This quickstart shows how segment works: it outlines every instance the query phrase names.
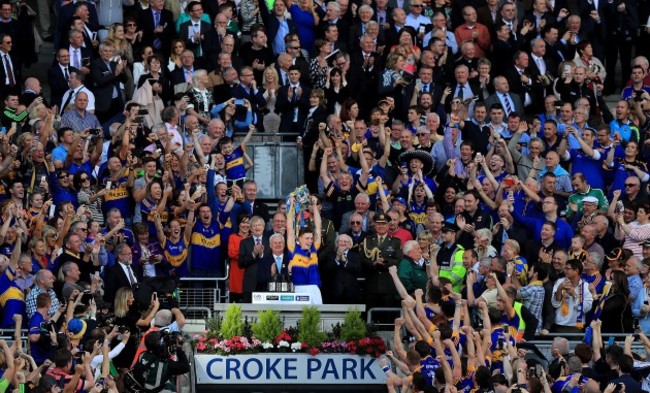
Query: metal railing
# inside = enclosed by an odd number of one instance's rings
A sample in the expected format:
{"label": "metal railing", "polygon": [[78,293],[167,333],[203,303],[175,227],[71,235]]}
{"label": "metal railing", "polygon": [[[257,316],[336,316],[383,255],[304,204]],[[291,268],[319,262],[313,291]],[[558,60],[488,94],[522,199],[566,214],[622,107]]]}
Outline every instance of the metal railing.
{"label": "metal railing", "polygon": [[[193,312],[203,314],[202,319],[208,319],[212,318],[213,312],[217,303],[229,303],[228,279],[229,281],[229,264],[226,264],[226,275],[222,277],[191,277],[181,278],[180,283],[187,283],[187,285],[179,285],[179,307],[184,313]],[[200,287],[197,283],[201,283]]]}

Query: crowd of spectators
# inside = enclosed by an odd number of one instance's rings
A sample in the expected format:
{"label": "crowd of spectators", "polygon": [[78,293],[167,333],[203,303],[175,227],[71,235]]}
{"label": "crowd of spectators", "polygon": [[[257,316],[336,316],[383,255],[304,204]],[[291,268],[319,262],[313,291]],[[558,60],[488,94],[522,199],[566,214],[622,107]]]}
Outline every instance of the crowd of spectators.
{"label": "crowd of spectators", "polygon": [[[391,358],[408,378],[397,377],[386,362],[390,387],[411,384],[416,392],[424,374],[426,389],[487,391],[523,385],[530,391],[617,388],[606,384],[618,376],[628,393],[640,391],[628,374],[639,367],[626,348],[602,344],[602,334],[650,332],[650,205],[647,162],[650,124],[650,78],[646,26],[650,5],[632,0],[552,0],[514,1],[480,0],[299,0],[165,0],[37,1],[33,4],[5,0],[0,3],[0,95],[4,105],[0,119],[0,300],[2,329],[29,328],[30,358],[0,342],[5,370],[0,389],[34,379],[39,367],[64,387],[43,377],[37,389],[52,391],[110,390],[140,357],[151,329],[181,330],[184,320],[175,290],[188,278],[226,278],[229,301],[250,303],[253,292],[268,290],[270,283],[292,281],[296,291],[310,294],[313,303],[365,304],[369,307],[403,307],[404,318],[396,321],[396,337],[404,324],[415,339],[414,353],[397,345]],[[246,145],[258,135],[275,135],[299,149],[309,199],[284,198],[277,203],[259,200]],[[558,367],[545,374],[522,361],[524,348],[511,345],[554,333],[584,333],[588,349],[557,353]],[[45,81],[29,75],[41,41],[53,41],[55,53]],[[110,360],[114,371],[99,365]]]}

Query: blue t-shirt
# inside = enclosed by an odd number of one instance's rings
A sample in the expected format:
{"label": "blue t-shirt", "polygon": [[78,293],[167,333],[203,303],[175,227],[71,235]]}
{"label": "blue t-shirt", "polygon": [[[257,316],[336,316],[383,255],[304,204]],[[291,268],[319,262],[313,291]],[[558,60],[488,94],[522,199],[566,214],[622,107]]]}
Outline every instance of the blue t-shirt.
{"label": "blue t-shirt", "polygon": [[[45,350],[46,346],[42,344],[49,344],[49,340],[48,340],[41,335],[41,338],[38,342],[34,343],[30,341],[30,347],[31,355],[34,359],[37,364],[42,364],[45,360],[49,358],[51,351]],[[38,311],[34,313],[34,314],[30,320],[29,325],[29,334],[41,334],[40,330],[41,324],[45,322],[43,315]]]}

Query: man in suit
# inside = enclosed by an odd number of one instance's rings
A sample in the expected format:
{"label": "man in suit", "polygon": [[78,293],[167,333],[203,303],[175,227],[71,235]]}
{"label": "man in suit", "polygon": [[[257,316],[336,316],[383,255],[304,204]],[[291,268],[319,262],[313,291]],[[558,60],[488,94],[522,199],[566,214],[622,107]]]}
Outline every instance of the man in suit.
{"label": "man in suit", "polygon": [[[341,2],[340,1],[336,2],[328,2],[326,9],[326,18],[321,19],[320,26],[321,31],[324,32],[325,28],[329,25],[336,25],[338,29],[339,35],[339,40],[343,42],[348,42],[351,25],[350,19],[342,15]],[[347,3],[347,0],[341,0],[343,1]]]}
{"label": "man in suit", "polygon": [[104,302],[113,302],[117,291],[121,288],[128,287],[134,290],[138,284],[142,282],[142,271],[137,266],[132,264],[132,253],[130,247],[125,243],[121,243],[115,248],[114,253],[116,260],[114,265],[107,269],[104,282],[105,282]]}
{"label": "man in suit", "polygon": [[354,210],[344,213],[341,220],[341,228],[339,229],[339,233],[347,233],[353,228],[350,226],[352,221],[351,217],[355,215],[361,216],[361,230],[370,233],[373,231],[373,222],[374,212],[370,210],[370,199],[367,193],[358,193],[354,200]]}
{"label": "man in suit", "polygon": [[182,67],[176,68],[171,72],[170,77],[172,86],[176,87],[177,85],[184,84],[191,84],[195,69],[194,64],[195,59],[194,55],[192,51],[186,48],[181,54],[181,59]]}
{"label": "man in suit", "polygon": [[[607,1],[599,0],[578,0],[579,15],[573,15],[568,19],[567,28],[580,38],[572,44],[575,45],[581,40],[587,39],[592,45],[594,56],[602,61],[605,59],[605,44],[607,40],[607,35],[610,31],[609,24],[612,20],[608,15],[618,18],[614,4]],[[567,61],[574,58],[566,57]],[[578,29],[583,34],[578,35]],[[574,27],[577,23],[577,29]],[[579,29],[582,25],[583,29]]]}
{"label": "man in suit", "polygon": [[70,66],[70,54],[67,48],[62,48],[57,51],[56,61],[48,70],[48,79],[50,87],[50,102],[54,105],[60,105],[62,102],[62,98],[65,92],[69,90],[68,82],[71,70],[77,71],[76,69]]}
{"label": "man in suit", "polygon": [[543,56],[548,66],[547,71],[556,78],[558,74],[557,66],[564,60],[564,44],[559,39],[559,28],[556,26],[550,25],[552,26],[546,26],[542,31],[542,37],[545,43],[545,53]]}
{"label": "man in suit", "polygon": [[[365,4],[359,7],[358,14],[359,22],[351,26],[349,36],[348,43],[348,47],[351,50],[356,50],[360,45],[360,39],[366,32],[366,28],[367,24],[371,21],[374,15],[374,11],[371,6]],[[383,29],[380,28],[379,33],[379,37],[378,41],[383,41]]]}
{"label": "man in suit", "polygon": [[210,24],[202,20],[203,12],[203,7],[199,1],[192,1],[185,7],[191,19],[181,24],[179,30],[179,37],[184,40],[186,48],[192,51],[197,59],[202,59],[204,54],[206,54],[205,48],[207,32],[211,30]]}
{"label": "man in suit", "polygon": [[280,132],[295,132],[302,133],[302,129],[310,107],[309,99],[311,90],[300,82],[301,74],[300,70],[298,66],[292,65],[289,69],[289,84],[279,88],[277,96],[276,108],[280,113],[281,119]]}
{"label": "man in suit", "polygon": [[275,1],[272,12],[269,10],[266,2],[259,2],[260,11],[268,37],[271,42],[274,54],[278,55],[283,52],[287,52],[284,39],[286,30],[287,35],[296,33],[297,31],[294,21],[285,17],[286,9],[286,4],[282,1]]}
{"label": "man in suit", "polygon": [[396,305],[395,295],[396,291],[392,280],[388,271],[389,267],[398,265],[402,257],[401,243],[399,239],[388,235],[388,216],[382,213],[376,215],[374,219],[374,223],[376,234],[365,239],[360,247],[361,262],[366,273],[366,281],[365,290],[367,307],[369,308],[381,306],[388,307]]}
{"label": "man in suit", "polygon": [[350,54],[350,68],[347,74],[354,76],[347,78],[350,90],[354,98],[359,102],[360,114],[360,118],[366,118],[369,114],[369,110],[375,105],[377,97],[377,90],[379,83],[380,74],[383,70],[383,63],[380,54],[376,52],[376,45],[370,36],[364,35],[360,41],[360,48]]}
{"label": "man in suit", "polygon": [[482,24],[486,26],[490,32],[493,42],[496,37],[494,28],[496,23],[499,18],[499,0],[487,0],[486,5],[478,8],[477,11],[477,22]]}
{"label": "man in suit", "polygon": [[[302,52],[300,40],[296,35],[285,37],[285,45],[288,55],[290,55],[289,62],[284,64],[283,68],[288,75],[288,70],[290,66],[294,65],[298,66],[301,74],[300,83],[305,86],[312,87],[311,79],[309,76],[309,64]],[[283,85],[289,84],[288,77],[287,77]]]}
{"label": "man in suit", "polygon": [[83,1],[70,2],[62,7],[58,15],[58,26],[54,34],[54,42],[55,48],[58,48],[66,36],[71,22],[72,18],[76,16],[80,17],[84,23],[88,25],[93,31],[97,31],[99,24],[96,6],[93,2]]}
{"label": "man in suit", "polygon": [[267,288],[258,285],[259,277],[266,277],[265,271],[260,272],[261,262],[262,258],[269,258],[272,254],[268,237],[264,236],[265,220],[259,216],[255,215],[250,219],[251,231],[251,236],[241,241],[240,245],[238,265],[241,269],[245,269],[243,281],[243,302],[250,303],[252,299],[252,292],[260,290],[264,290]]}
{"label": "man in suit", "polygon": [[[514,56],[514,66],[507,69],[504,73],[508,81],[511,93],[518,95],[524,106],[524,110],[526,114],[535,114],[543,112],[544,88],[540,81],[540,74],[536,67],[529,67],[529,55],[523,51],[517,51]],[[541,39],[539,41],[544,42]]]}
{"label": "man in suit", "polygon": [[120,86],[128,80],[123,68],[128,64],[124,61],[116,62],[112,61],[114,51],[112,46],[107,42],[103,42],[100,46],[100,58],[93,61],[90,67],[90,72],[94,86],[94,90],[96,101],[96,114],[101,123],[106,121],[122,111],[125,100],[124,89]]}
{"label": "man in suit", "polygon": [[393,8],[391,15],[391,24],[389,28],[385,31],[385,39],[386,47],[390,48],[398,43],[399,34],[402,28],[405,27],[406,19],[406,13],[404,9],[398,8]]}
{"label": "man in suit", "polygon": [[267,291],[268,283],[273,280],[289,282],[289,256],[286,249],[284,236],[278,233],[275,233],[269,236],[270,253],[262,257],[259,263],[257,279],[257,291]]}
{"label": "man in suit", "polygon": [[90,71],[89,67],[90,63],[93,58],[93,51],[89,48],[83,46],[84,42],[83,33],[77,29],[73,29],[68,34],[68,41],[69,43],[67,47],[70,58],[69,63],[71,66],[81,71],[84,75],[88,75]]}
{"label": "man in suit", "polygon": [[59,107],[59,114],[63,115],[69,106],[76,101],[76,96],[81,92],[86,93],[87,97],[87,104],[86,111],[90,113],[95,113],[95,96],[84,84],[84,75],[75,69],[71,69],[68,86],[69,88],[63,95],[60,102],[56,103]]}
{"label": "man in suit", "polygon": [[[30,77],[25,80],[24,88],[25,88],[19,102],[27,107],[31,105],[34,100],[38,97],[43,98],[41,94],[41,90],[42,90],[40,82],[37,78]],[[47,101],[43,100],[44,104],[49,107]]]}
{"label": "man in suit", "polygon": [[368,232],[362,230],[363,218],[361,214],[355,212],[349,216],[348,223],[349,230],[345,234],[351,238],[352,242],[352,250],[358,253],[360,245],[362,244],[364,239],[368,236]]}
{"label": "man in suit", "polygon": [[[335,24],[325,26],[324,32],[324,36],[325,40],[329,42],[331,46],[331,52],[332,54],[335,50],[339,50],[343,52],[348,53],[348,44],[340,41],[339,36],[338,28]],[[357,39],[357,45],[353,46],[358,49],[358,37]]]}
{"label": "man in suit", "polygon": [[524,116],[524,108],[520,98],[517,94],[510,93],[510,90],[508,80],[502,76],[498,76],[494,78],[495,93],[489,96],[485,101],[486,106],[489,110],[494,104],[502,104],[506,117],[513,111],[522,116]]}
{"label": "man in suit", "polygon": [[[446,106],[450,108],[450,106],[452,99],[457,98],[464,100],[466,100],[476,96],[479,100],[481,99],[480,88],[476,80],[469,81],[469,68],[465,65],[457,65],[454,72],[455,81],[450,84],[451,94],[447,97]],[[473,112],[473,107],[469,109],[469,111]]]}
{"label": "man in suit", "polygon": [[361,300],[361,295],[358,280],[362,273],[362,268],[361,259],[358,253],[353,250],[353,242],[350,236],[343,234],[337,237],[336,242],[336,252],[328,257],[324,262],[321,271],[321,280],[330,284],[324,285],[322,291],[325,304],[358,304]]}
{"label": "man in suit", "polygon": [[173,14],[168,10],[164,9],[164,0],[151,0],[149,9],[142,10],[139,15],[138,26],[143,30],[142,44],[152,46],[155,52],[164,54],[163,58],[167,58],[170,54],[171,42],[175,36]]}
{"label": "man in suit", "polygon": [[[550,77],[555,77],[557,74],[557,67],[559,63],[555,63],[551,58],[546,56],[547,50],[547,45],[543,38],[536,38],[531,43],[531,50],[529,62],[531,63],[530,68],[534,69],[533,73],[543,76],[547,76],[549,82],[553,82]],[[541,78],[540,81],[545,89],[549,87],[550,83],[547,83],[545,78]]]}
{"label": "man in suit", "polygon": [[19,63],[16,57],[12,54],[13,40],[10,35],[5,34],[0,36],[0,57],[3,65],[0,69],[0,94],[1,98],[5,96],[7,92],[16,91],[21,81]]}
{"label": "man in suit", "polygon": [[[258,128],[262,126],[262,120],[263,116],[261,112],[266,106],[266,101],[263,96],[264,88],[258,88],[254,77],[253,68],[247,66],[240,69],[239,78],[240,83],[235,86],[232,91],[233,97],[237,99],[246,99],[250,102],[253,113],[253,122]],[[242,113],[243,117],[245,117],[246,113]]]}

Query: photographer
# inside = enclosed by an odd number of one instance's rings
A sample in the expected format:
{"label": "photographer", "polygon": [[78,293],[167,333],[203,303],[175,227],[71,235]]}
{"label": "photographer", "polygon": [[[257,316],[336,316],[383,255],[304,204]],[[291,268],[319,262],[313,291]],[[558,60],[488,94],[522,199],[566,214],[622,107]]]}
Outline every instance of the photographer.
{"label": "photographer", "polygon": [[147,336],[151,333],[161,331],[172,333],[180,333],[185,325],[185,319],[184,315],[177,305],[178,304],[172,304],[172,308],[159,310],[156,314],[154,320],[154,326],[153,326],[143,334],[134,358],[133,361],[132,368],[136,364],[141,354],[147,350],[145,341]]}
{"label": "photographer", "polygon": [[40,293],[36,299],[36,311],[30,319],[29,329],[30,352],[37,365],[41,365],[46,360],[51,357],[57,346],[57,330],[55,325],[64,308],[63,304],[50,319],[48,315],[48,311],[52,303],[52,297],[47,293]]}
{"label": "photographer", "polygon": [[126,378],[125,385],[127,391],[134,391],[131,382],[135,382],[138,388],[147,392],[154,393],[162,391],[170,377],[183,374],[189,372],[190,368],[188,359],[185,353],[181,350],[182,340],[179,335],[173,333],[154,331],[147,335],[144,339],[146,350],[138,359],[132,370],[133,379]]}

